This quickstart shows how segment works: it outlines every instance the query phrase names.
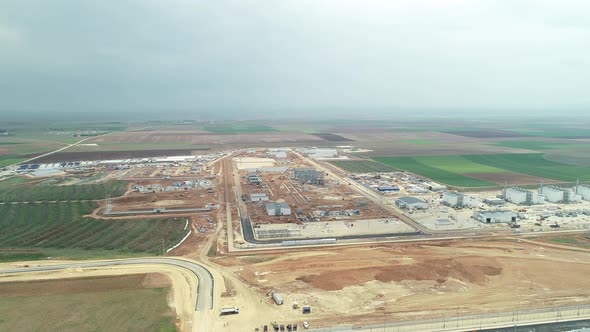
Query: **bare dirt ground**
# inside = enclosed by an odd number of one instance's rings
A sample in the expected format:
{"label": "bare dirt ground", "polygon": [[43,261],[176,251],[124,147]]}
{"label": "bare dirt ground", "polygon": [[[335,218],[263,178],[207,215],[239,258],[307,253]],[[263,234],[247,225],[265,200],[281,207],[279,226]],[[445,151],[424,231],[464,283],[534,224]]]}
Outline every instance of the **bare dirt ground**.
{"label": "bare dirt ground", "polygon": [[[460,240],[462,241],[424,244],[393,244],[353,248],[312,249],[290,253],[271,253],[245,257],[218,257],[212,260],[221,268],[234,271],[241,281],[251,286],[271,310],[267,320],[278,319],[289,320],[304,319],[312,321],[314,326],[431,318],[442,316],[512,310],[537,307],[590,303],[590,266],[589,253],[571,250],[567,247],[555,247],[513,240]],[[302,317],[300,310],[291,309],[292,301],[313,306],[313,315]],[[279,291],[285,299],[285,305],[279,307],[274,305],[267,295],[272,291]]]}
{"label": "bare dirt ground", "polygon": [[319,137],[313,135],[296,133],[274,132],[261,133],[219,134],[204,132],[170,131],[147,131],[145,132],[123,132],[91,140],[88,142],[98,144],[123,142],[128,143],[175,143],[180,142],[198,145],[214,145],[238,143],[236,144],[251,143],[302,142],[320,142],[325,140]]}

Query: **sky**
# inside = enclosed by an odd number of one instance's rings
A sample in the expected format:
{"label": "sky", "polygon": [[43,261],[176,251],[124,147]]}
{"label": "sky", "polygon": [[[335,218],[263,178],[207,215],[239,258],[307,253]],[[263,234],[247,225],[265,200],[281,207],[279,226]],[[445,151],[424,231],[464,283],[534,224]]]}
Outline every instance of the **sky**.
{"label": "sky", "polygon": [[166,0],[0,0],[0,116],[20,112],[142,112],[160,114],[177,111],[243,118],[253,115],[383,114],[394,115],[414,110],[429,114],[443,114],[451,110],[532,114],[536,112],[560,113],[564,110],[581,114],[590,113],[590,1],[547,0],[383,0],[238,0],[234,1]]}

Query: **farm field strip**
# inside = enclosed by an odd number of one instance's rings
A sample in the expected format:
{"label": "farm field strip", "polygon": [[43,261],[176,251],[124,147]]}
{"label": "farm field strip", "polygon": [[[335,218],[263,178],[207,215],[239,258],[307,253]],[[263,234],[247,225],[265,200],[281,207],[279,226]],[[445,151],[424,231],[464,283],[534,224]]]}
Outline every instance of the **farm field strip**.
{"label": "farm field strip", "polygon": [[374,160],[398,169],[407,171],[428,177],[436,181],[451,185],[463,187],[477,187],[494,186],[495,184],[491,182],[449,171],[433,166],[433,160],[428,158],[439,158],[436,156],[432,157],[423,157],[419,160],[415,157],[375,157]]}
{"label": "farm field strip", "polygon": [[[430,156],[406,157],[378,157],[374,159],[389,166],[419,174],[450,185],[466,187],[474,187],[496,185],[491,182],[483,180],[484,175],[497,174],[500,179],[503,174],[514,173],[525,174],[530,176],[567,182],[574,182],[578,179],[585,181],[590,181],[590,167],[574,166],[563,164],[545,159],[539,152],[532,154],[500,154],[478,155]],[[482,174],[482,179],[477,178],[478,173]]]}
{"label": "farm field strip", "polygon": [[123,195],[127,189],[127,183],[123,181],[111,181],[106,183],[96,184],[72,185],[39,185],[29,186],[25,184],[2,185],[0,188],[0,202],[21,202],[44,201],[92,200],[103,199],[109,194],[115,197]]}
{"label": "farm field strip", "polygon": [[381,172],[391,172],[396,171],[396,169],[372,160],[335,160],[333,161],[329,161],[329,163],[337,167],[349,172],[356,173]]}
{"label": "farm field strip", "polygon": [[162,250],[168,248],[177,243],[185,236],[188,230],[184,230],[185,218],[110,220],[88,218],[83,216],[91,213],[96,207],[95,202],[68,202],[66,203],[52,203],[36,204],[0,205],[0,247],[9,248],[45,248],[91,250],[110,250],[120,252],[141,252],[151,254],[161,254]]}

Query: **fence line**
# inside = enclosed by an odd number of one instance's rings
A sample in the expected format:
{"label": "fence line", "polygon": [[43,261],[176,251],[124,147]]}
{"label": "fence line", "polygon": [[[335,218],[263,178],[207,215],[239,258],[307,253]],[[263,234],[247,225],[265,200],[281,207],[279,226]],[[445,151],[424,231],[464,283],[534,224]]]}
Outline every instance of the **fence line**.
{"label": "fence line", "polygon": [[577,306],[569,306],[521,310],[506,312],[498,312],[452,317],[422,320],[390,322],[375,324],[367,324],[361,325],[319,328],[313,330],[320,332],[370,331],[375,332],[395,332],[436,331],[475,331],[489,328],[512,327],[531,325],[538,323],[556,323],[566,321],[570,321],[590,319],[590,305],[581,305]]}

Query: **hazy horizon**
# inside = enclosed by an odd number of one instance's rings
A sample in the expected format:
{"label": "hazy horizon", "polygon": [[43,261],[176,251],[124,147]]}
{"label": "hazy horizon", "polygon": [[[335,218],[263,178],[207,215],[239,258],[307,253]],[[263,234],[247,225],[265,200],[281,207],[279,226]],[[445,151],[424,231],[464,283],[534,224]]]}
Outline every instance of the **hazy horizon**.
{"label": "hazy horizon", "polygon": [[5,118],[16,118],[36,115],[84,113],[83,117],[93,117],[95,113],[121,113],[212,119],[286,118],[323,117],[365,118],[421,116],[585,116],[590,105],[590,95],[586,90],[590,76],[590,1],[435,1],[220,1],[159,0],[145,1],[27,1],[7,0],[0,5],[0,114]]}

